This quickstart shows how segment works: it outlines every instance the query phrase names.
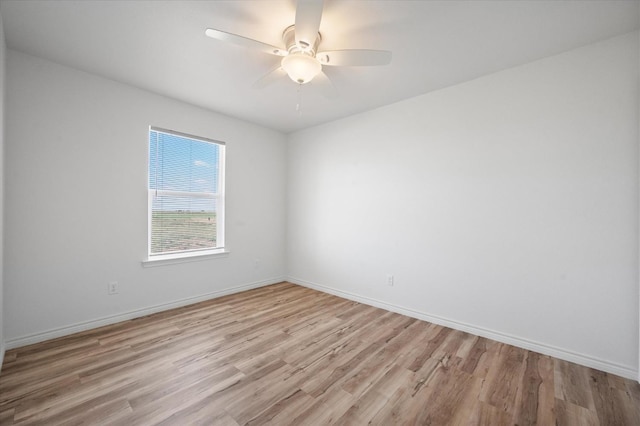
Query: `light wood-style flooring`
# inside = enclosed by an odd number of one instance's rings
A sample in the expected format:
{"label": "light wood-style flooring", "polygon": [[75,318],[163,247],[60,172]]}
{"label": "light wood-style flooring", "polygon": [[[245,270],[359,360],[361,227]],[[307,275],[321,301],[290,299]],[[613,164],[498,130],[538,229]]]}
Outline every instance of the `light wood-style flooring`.
{"label": "light wood-style flooring", "polygon": [[256,425],[261,424],[294,425],[396,425],[640,425],[640,384],[617,376],[347,300],[288,283],[281,283],[13,350],[7,351],[0,377],[0,424],[89,425]]}

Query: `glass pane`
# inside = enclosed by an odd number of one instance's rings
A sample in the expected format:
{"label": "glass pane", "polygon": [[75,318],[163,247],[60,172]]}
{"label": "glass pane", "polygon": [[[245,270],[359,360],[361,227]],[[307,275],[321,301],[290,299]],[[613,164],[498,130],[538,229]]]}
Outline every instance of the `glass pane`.
{"label": "glass pane", "polygon": [[216,199],[183,197],[163,195],[154,197],[152,205],[151,246],[151,254],[158,254],[170,252],[217,248],[217,216]]}

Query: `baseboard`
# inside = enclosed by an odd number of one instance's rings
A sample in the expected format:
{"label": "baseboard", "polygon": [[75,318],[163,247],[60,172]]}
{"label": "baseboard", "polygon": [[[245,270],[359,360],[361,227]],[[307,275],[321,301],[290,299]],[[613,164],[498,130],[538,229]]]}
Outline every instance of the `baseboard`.
{"label": "baseboard", "polygon": [[[285,281],[285,277],[278,277],[270,279],[258,281],[213,292],[208,293],[171,302],[115,315],[57,328],[12,339],[6,341],[6,349],[12,349],[88,330],[160,312],[219,297],[252,289],[274,284]],[[2,352],[4,356],[4,346]]]}
{"label": "baseboard", "polygon": [[371,298],[340,290],[327,286],[292,277],[287,277],[286,281],[351,300],[440,325],[497,341],[503,343],[540,353],[630,379],[638,380],[638,371],[628,367],[597,358],[531,340],[453,320],[437,316],[392,304]]}

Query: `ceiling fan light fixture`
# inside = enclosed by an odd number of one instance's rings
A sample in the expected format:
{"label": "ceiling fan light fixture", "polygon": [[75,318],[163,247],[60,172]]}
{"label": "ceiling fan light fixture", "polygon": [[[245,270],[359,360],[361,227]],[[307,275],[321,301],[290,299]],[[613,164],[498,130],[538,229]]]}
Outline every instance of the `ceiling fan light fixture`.
{"label": "ceiling fan light fixture", "polygon": [[301,53],[292,53],[282,59],[281,65],[291,79],[298,84],[304,84],[309,82],[317,75],[321,72],[322,66],[316,58],[307,54]]}

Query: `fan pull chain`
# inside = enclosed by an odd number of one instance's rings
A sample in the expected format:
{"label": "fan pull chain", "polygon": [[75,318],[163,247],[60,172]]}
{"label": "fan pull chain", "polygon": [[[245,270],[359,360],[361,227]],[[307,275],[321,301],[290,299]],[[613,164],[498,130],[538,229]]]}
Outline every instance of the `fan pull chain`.
{"label": "fan pull chain", "polygon": [[302,95],[301,88],[302,84],[298,84],[297,91],[297,99],[296,112],[297,110],[299,116],[303,115],[302,114]]}

